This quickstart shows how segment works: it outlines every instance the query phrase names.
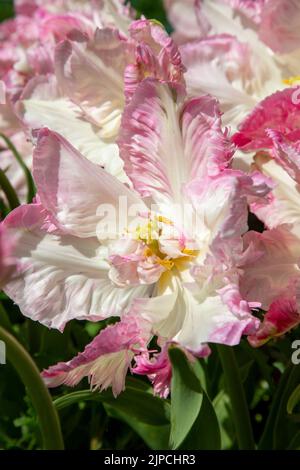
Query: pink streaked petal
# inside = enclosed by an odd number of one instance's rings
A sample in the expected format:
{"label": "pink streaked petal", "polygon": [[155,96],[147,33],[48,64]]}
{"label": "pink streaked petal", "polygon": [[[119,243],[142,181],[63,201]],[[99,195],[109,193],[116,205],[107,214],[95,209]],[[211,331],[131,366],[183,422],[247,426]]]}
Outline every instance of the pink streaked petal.
{"label": "pink streaked petal", "polygon": [[143,297],[147,290],[143,287],[132,289],[123,289],[115,287],[108,278],[107,254],[96,238],[83,239],[67,235],[62,235],[51,222],[51,218],[45,209],[38,203],[30,205],[24,205],[11,212],[4,222],[5,227],[16,230],[19,235],[19,240],[12,254],[18,259],[18,276],[10,281],[5,288],[6,293],[17,303],[24,315],[49,327],[63,329],[66,323],[72,319],[88,319],[92,321],[97,321],[110,316],[118,316],[127,308],[135,296]]}
{"label": "pink streaked petal", "polygon": [[[127,42],[122,39],[118,31],[107,28],[102,30],[97,29],[93,40],[80,42],[70,41],[64,41],[57,46],[55,56],[56,75],[59,85],[67,96],[82,109],[85,116],[100,129],[100,137],[114,140],[118,132],[122,112],[124,105],[123,76],[127,62]],[[99,88],[99,79],[102,83]]]}
{"label": "pink streaked petal", "polygon": [[285,169],[290,176],[292,178],[298,183],[300,183],[300,141],[292,142],[281,133],[275,130],[271,129],[267,131],[268,136],[272,139],[274,146],[272,150],[272,155],[277,162]]}
{"label": "pink streaked petal", "polygon": [[260,301],[264,310],[268,309],[273,301],[298,282],[300,275],[299,267],[300,257],[300,250],[299,239],[290,232],[287,227],[280,227],[280,228],[267,231],[261,233],[250,231],[244,237],[244,244],[245,250],[250,250],[257,255],[241,264],[241,268],[243,272],[240,279],[240,284],[242,295],[249,302]]}
{"label": "pink streaked petal", "polygon": [[132,97],[139,83],[145,78],[149,76],[156,78],[162,81],[184,84],[183,72],[185,71],[178,48],[172,39],[166,32],[162,26],[155,22],[143,19],[136,21],[131,24],[129,32],[132,40],[135,44],[135,62],[128,65],[125,71],[125,93],[128,100]]}
{"label": "pink streaked petal", "polygon": [[16,270],[18,263],[17,259],[13,254],[18,240],[16,235],[13,230],[8,230],[1,222],[0,227],[0,289],[2,289],[7,282],[9,282],[13,274]]}
{"label": "pink streaked petal", "polygon": [[215,175],[228,165],[232,152],[228,141],[221,128],[220,115],[216,100],[208,96],[203,97],[182,103],[182,99],[171,84],[164,84],[152,79],[146,79],[140,85],[132,100],[127,106],[124,112],[119,140],[120,152],[125,164],[125,169],[135,188],[144,196],[152,196],[156,203],[169,203],[170,199],[175,203],[182,204],[182,186],[194,178],[201,177],[207,174]]}
{"label": "pink streaked petal", "polygon": [[276,52],[283,53],[287,53],[299,48],[300,38],[299,21],[300,23],[300,5],[298,0],[273,0],[267,2],[262,12],[261,22],[259,32],[260,39],[265,42],[268,46]]}
{"label": "pink streaked petal", "polygon": [[288,297],[281,297],[273,301],[264,317],[261,325],[255,335],[248,336],[248,340],[252,347],[257,347],[261,346],[271,339],[283,335],[293,328],[300,324],[300,317],[299,308],[297,303],[296,296],[287,293]]}
{"label": "pink streaked petal", "polygon": [[[253,53],[248,45],[239,41],[236,37],[228,34],[212,35],[202,40],[196,40],[185,44],[180,47],[183,63],[186,67],[187,71],[185,74],[188,94],[196,97],[204,93],[209,93],[214,96],[219,100],[221,109],[224,114],[222,119],[224,123],[236,127],[253,106],[256,104],[256,99],[246,92],[245,83],[249,83],[259,76],[260,72],[260,68],[255,69],[251,66]],[[262,81],[265,77],[261,77]]]}
{"label": "pink streaked petal", "polygon": [[[258,152],[255,157],[255,167],[267,177],[273,181],[273,188],[271,193],[265,198],[254,198],[249,200],[252,213],[256,214],[259,219],[263,221],[268,228],[271,229],[278,227],[283,224],[289,224],[293,233],[299,237],[300,235],[300,222],[299,218],[300,200],[299,186],[296,180],[291,177],[290,174],[296,175],[296,162],[290,162],[286,154],[283,154],[279,147],[277,151],[275,147],[272,152],[273,158],[269,155],[263,152]],[[295,154],[295,149],[294,144],[289,143],[288,148],[293,147],[292,155]],[[284,166],[280,164],[282,159],[284,159]],[[289,166],[289,172],[286,171],[287,165]],[[280,149],[280,155],[278,152]]]}
{"label": "pink streaked petal", "polygon": [[272,140],[266,131],[270,129],[278,131],[282,133],[289,139],[294,141],[300,139],[300,100],[293,99],[294,94],[299,93],[300,87],[295,87],[276,92],[259,103],[239,127],[239,131],[233,136],[233,140],[236,145],[243,150],[249,151],[272,148],[273,144]]}
{"label": "pink streaked petal", "polygon": [[168,18],[175,31],[174,37],[177,43],[182,43],[197,38],[204,37],[209,33],[211,26],[206,16],[201,14],[201,2],[197,2],[197,0],[164,0],[164,3]]}
{"label": "pink streaked petal", "polygon": [[168,347],[164,346],[161,352],[155,355],[151,358],[149,358],[149,354],[142,354],[136,357],[135,360],[137,365],[133,370],[134,373],[140,375],[147,375],[152,383],[154,388],[154,393],[163,398],[167,398],[170,392],[170,387],[172,375],[172,367],[168,355]]}
{"label": "pink streaked petal", "polygon": [[[228,300],[228,294],[223,300],[221,295],[214,293],[216,295],[210,295],[198,302],[189,296],[189,301],[186,310],[186,314],[179,332],[176,335],[173,340],[181,345],[191,351],[198,351],[201,345],[212,342],[213,343],[225,344],[233,346],[239,343],[243,334],[253,333],[257,328],[259,323],[256,318],[251,315],[250,307],[245,310],[245,305],[240,299],[237,303],[236,296],[236,289],[233,289],[234,300]],[[231,312],[233,302],[235,305],[235,313]]]}
{"label": "pink streaked petal", "polygon": [[124,390],[126,374],[134,356],[134,354],[139,348],[144,349],[147,345],[150,331],[149,326],[145,321],[138,317],[127,315],[120,322],[101,331],[99,335],[87,346],[83,352],[67,363],[62,362],[45,370],[42,374],[43,379],[48,387],[54,387],[63,384],[73,386],[77,384],[83,377],[87,376],[93,390],[97,389],[104,390],[111,386],[115,397]]}
{"label": "pink streaked petal", "polygon": [[233,9],[235,11],[254,21],[255,24],[260,24],[263,11],[266,4],[268,0],[254,0],[256,1],[250,0],[221,0],[226,4],[230,5]]}
{"label": "pink streaked petal", "polygon": [[119,202],[119,197],[123,196],[127,198],[128,207],[133,204],[139,204],[144,207],[139,198],[125,186],[98,166],[90,162],[82,156],[60,135],[47,129],[39,131],[37,145],[34,153],[33,172],[39,195],[42,203],[52,215],[60,229],[68,233],[81,237],[87,237],[96,236],[97,226],[101,219],[98,210],[101,204],[110,204],[118,214]]}
{"label": "pink streaked petal", "polygon": [[43,33],[46,37],[49,33],[53,35],[57,41],[65,39],[69,36],[69,34],[75,31],[79,31],[83,34],[85,34],[87,38],[92,38],[95,28],[92,22],[87,20],[84,16],[77,16],[70,14],[67,15],[54,15],[47,18],[43,23]]}
{"label": "pink streaked petal", "polygon": [[227,169],[217,176],[213,178],[197,179],[193,181],[187,186],[186,191],[197,213],[198,221],[203,220],[204,225],[210,233],[210,242],[216,239],[222,240],[237,237],[246,232],[248,227],[247,221],[248,215],[248,198],[255,196],[262,198],[270,191],[270,187],[266,178],[262,177],[256,177],[256,174],[248,175],[236,170],[231,170]]}

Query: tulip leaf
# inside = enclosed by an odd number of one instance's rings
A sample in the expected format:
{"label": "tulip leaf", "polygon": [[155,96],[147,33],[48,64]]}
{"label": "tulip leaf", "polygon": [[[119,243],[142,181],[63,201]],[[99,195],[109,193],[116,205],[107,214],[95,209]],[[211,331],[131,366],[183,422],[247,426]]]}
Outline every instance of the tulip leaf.
{"label": "tulip leaf", "polygon": [[287,410],[288,414],[292,414],[294,409],[296,406],[300,401],[300,385],[298,385],[293,391],[288,400],[287,406]]}
{"label": "tulip leaf", "polygon": [[169,355],[172,366],[171,399],[171,423],[170,444],[173,449],[177,449],[187,436],[198,416],[200,411],[203,399],[203,391],[199,380],[197,376],[195,364],[190,364],[185,355],[179,348],[171,347],[169,350]]}
{"label": "tulip leaf", "polygon": [[117,410],[130,416],[138,420],[143,423],[150,425],[164,425],[169,424],[169,401],[161,399],[139,389],[127,386],[125,391],[115,398],[110,390],[102,392],[94,392],[87,390],[80,391],[71,393],[60,397],[55,400],[54,404],[58,410],[60,410],[66,407],[80,402],[91,401],[98,401],[110,405]]}

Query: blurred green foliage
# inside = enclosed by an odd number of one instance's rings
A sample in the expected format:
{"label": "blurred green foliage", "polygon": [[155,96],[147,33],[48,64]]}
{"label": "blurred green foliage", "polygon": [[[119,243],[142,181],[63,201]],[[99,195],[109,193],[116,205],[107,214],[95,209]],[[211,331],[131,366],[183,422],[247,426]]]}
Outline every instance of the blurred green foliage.
{"label": "blurred green foliage", "polygon": [[0,0],[0,21],[2,21],[8,18],[13,16],[14,13],[13,2],[12,0]]}

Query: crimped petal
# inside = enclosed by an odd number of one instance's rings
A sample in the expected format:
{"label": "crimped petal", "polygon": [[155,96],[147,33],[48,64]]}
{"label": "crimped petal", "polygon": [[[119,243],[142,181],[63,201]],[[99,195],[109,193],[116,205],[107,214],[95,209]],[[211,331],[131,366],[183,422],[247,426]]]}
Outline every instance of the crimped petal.
{"label": "crimped petal", "polygon": [[299,217],[300,205],[300,196],[298,183],[288,174],[295,171],[295,161],[292,162],[292,170],[290,163],[278,146],[277,150],[273,151],[273,155],[277,154],[277,159],[281,162],[283,157],[285,160],[285,167],[289,166],[289,173],[274,159],[268,155],[261,152],[256,155],[255,160],[255,167],[260,170],[263,174],[272,179],[274,186],[272,192],[268,195],[266,199],[256,199],[251,204],[251,211],[257,215],[265,224],[268,228],[272,229],[284,224],[289,224],[291,230],[296,236],[300,237],[300,221]]}
{"label": "crimped petal", "polygon": [[271,339],[283,335],[293,328],[295,328],[300,322],[300,317],[299,308],[297,304],[296,296],[292,296],[291,293],[286,293],[286,297],[281,297],[273,301],[268,311],[264,316],[263,321],[257,332],[253,335],[248,336],[248,340],[252,347],[257,347],[261,346]]}
{"label": "crimped petal", "polygon": [[126,64],[126,56],[127,42],[121,38],[118,30],[106,29],[97,29],[93,40],[80,42],[72,41],[64,41],[57,46],[55,54],[55,65],[58,84],[64,94],[80,107],[86,118],[99,128],[99,136],[109,142],[113,142],[118,132],[124,103],[123,84],[123,76]]}
{"label": "crimped petal", "polygon": [[254,255],[252,261],[251,259],[242,264],[243,273],[240,280],[241,291],[244,298],[251,302],[259,300],[262,304],[263,310],[268,310],[273,301],[294,286],[298,281],[300,277],[299,263],[300,261],[300,248],[299,239],[292,234],[285,226],[280,228],[266,231],[262,233],[254,232],[248,232],[244,237],[245,250],[251,250]]}
{"label": "crimped petal", "polygon": [[220,114],[216,100],[211,97],[206,96],[183,103],[180,97],[176,97],[176,93],[171,84],[164,84],[152,79],[147,79],[142,82],[132,100],[126,107],[122,120],[122,125],[118,141],[122,158],[125,164],[125,169],[135,188],[144,196],[151,196],[157,204],[173,202],[178,204],[182,203],[182,187],[194,178],[206,175],[215,175],[228,165],[232,154],[231,146],[221,128]]}
{"label": "crimped petal", "polygon": [[[242,43],[235,37],[230,35],[222,34],[191,42],[185,44],[180,47],[183,63],[187,70],[185,77],[189,96],[198,96],[204,93],[209,93],[216,97],[220,103],[221,109],[224,114],[222,119],[225,125],[229,124],[235,128],[256,103],[256,99],[250,94],[252,83],[262,69],[258,67],[259,59],[255,59],[255,67],[253,67],[253,52],[247,43]],[[262,81],[266,78],[262,76]]]}
{"label": "crimped petal", "polygon": [[109,267],[105,249],[101,246],[96,238],[83,239],[67,235],[60,234],[51,223],[49,215],[40,204],[27,205],[21,206],[11,213],[5,220],[5,227],[16,229],[20,237],[13,254],[18,260],[18,276],[5,286],[5,291],[19,306],[23,314],[49,327],[63,329],[66,323],[72,319],[88,319],[92,321],[97,321],[110,316],[119,316],[135,296],[144,296],[146,288],[128,289],[116,288],[109,280],[107,274]]}
{"label": "crimped petal", "polygon": [[129,189],[115,178],[107,173],[100,167],[90,162],[76,151],[65,139],[58,134],[43,128],[38,135],[38,141],[34,153],[33,172],[38,191],[42,204],[51,214],[59,228],[67,233],[81,237],[91,237],[96,236],[97,226],[101,219],[99,212],[102,203],[114,210],[108,216],[117,217],[121,197],[125,198],[129,207],[135,204],[140,205],[141,212],[145,207],[139,198]]}
{"label": "crimped petal", "polygon": [[85,118],[78,107],[66,96],[62,95],[54,76],[38,76],[29,81],[23,92],[20,100],[18,103],[18,112],[21,118],[30,130],[38,129],[43,127],[47,127],[53,131],[58,132],[69,141],[80,153],[93,162],[102,166],[107,171],[123,181],[127,180],[123,170],[123,164],[119,156],[119,152],[116,144],[106,142],[100,138],[94,125]]}
{"label": "crimped petal", "polygon": [[257,178],[255,174],[251,175],[247,175],[237,170],[225,170],[219,175],[213,178],[196,179],[187,186],[186,191],[195,209],[197,218],[196,232],[192,235],[197,239],[206,234],[206,243],[211,244],[214,240],[231,239],[240,236],[247,231],[248,227],[247,221],[248,215],[248,198],[254,196],[261,198],[268,194],[270,188],[264,178]]}
{"label": "crimped petal", "polygon": [[266,131],[270,129],[278,131],[284,134],[289,140],[298,140],[300,137],[300,100],[295,99],[298,94],[299,96],[300,86],[279,91],[269,96],[259,103],[241,124],[237,133],[233,136],[233,140],[236,145],[243,150],[248,151],[272,148],[273,142],[270,136]]}
{"label": "crimped petal", "polygon": [[145,78],[150,76],[166,82],[172,82],[184,85],[183,73],[185,69],[182,63],[180,54],[177,46],[173,40],[161,25],[154,21],[142,19],[132,23],[129,30],[130,36],[135,45],[135,61],[126,67],[124,80],[125,82],[125,92],[127,99],[131,99],[139,83]]}
{"label": "crimped petal", "polygon": [[100,332],[89,345],[87,345],[84,351],[67,363],[61,362],[47,370],[43,371],[42,376],[45,382],[48,387],[55,387],[64,384],[71,386],[76,385],[83,377],[88,376],[92,390],[99,389],[104,390],[111,386],[114,396],[118,395],[124,390],[126,374],[134,356],[134,354],[140,348],[146,348],[149,337],[149,325],[139,317],[129,316],[125,316],[119,323],[109,326]]}

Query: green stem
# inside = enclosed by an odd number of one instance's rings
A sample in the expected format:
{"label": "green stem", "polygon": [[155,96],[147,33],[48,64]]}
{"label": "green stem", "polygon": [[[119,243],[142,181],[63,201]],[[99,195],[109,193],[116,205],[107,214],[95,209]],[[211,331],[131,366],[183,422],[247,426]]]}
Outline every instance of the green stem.
{"label": "green stem", "polygon": [[238,366],[235,356],[234,349],[231,347],[222,345],[218,345],[218,351],[224,374],[226,387],[230,398],[233,418],[236,431],[239,448],[243,450],[251,450],[255,449],[255,446],[249,412]]}
{"label": "green stem", "polygon": [[33,179],[31,173],[26,165],[23,160],[21,156],[16,148],[9,138],[4,134],[0,132],[0,136],[5,142],[9,150],[10,150],[21,167],[23,171],[26,178],[28,191],[27,194],[27,203],[31,203],[36,191]]}
{"label": "green stem", "polygon": [[0,169],[0,186],[4,192],[6,196],[8,202],[11,209],[12,210],[19,206],[20,204],[19,200],[15,191],[11,184],[6,175],[2,169]]}
{"label": "green stem", "polygon": [[43,448],[46,450],[62,450],[64,446],[59,419],[57,412],[53,404],[51,397],[40,376],[39,370],[27,352],[19,342],[9,333],[0,326],[0,338],[6,345],[7,357],[16,370],[27,389],[39,419],[43,441]]}

